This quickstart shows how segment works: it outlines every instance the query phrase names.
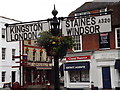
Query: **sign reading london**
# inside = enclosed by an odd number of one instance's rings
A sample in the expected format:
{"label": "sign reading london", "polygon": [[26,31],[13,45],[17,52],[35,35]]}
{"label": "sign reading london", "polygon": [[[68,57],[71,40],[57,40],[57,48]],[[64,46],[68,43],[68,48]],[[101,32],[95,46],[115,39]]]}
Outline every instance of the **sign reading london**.
{"label": "sign reading london", "polygon": [[15,41],[30,40],[38,39],[36,38],[38,37],[40,32],[41,32],[49,30],[49,23],[47,22],[31,22],[31,23],[17,24],[13,25],[11,24],[6,27],[7,40],[8,42]]}
{"label": "sign reading london", "polygon": [[63,21],[62,30],[62,35],[65,36],[72,36],[77,35],[90,34],[101,33],[106,32],[110,32],[111,30],[111,15],[105,15],[101,16],[94,16],[88,17],[76,18],[72,20],[70,19],[66,19],[68,20]]}

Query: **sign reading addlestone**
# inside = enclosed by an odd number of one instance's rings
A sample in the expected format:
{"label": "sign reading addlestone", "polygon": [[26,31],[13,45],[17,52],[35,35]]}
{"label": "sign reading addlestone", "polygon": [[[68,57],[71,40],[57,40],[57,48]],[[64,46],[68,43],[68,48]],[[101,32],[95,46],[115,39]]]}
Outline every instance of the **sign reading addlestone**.
{"label": "sign reading addlestone", "polygon": [[72,36],[77,35],[90,34],[101,33],[106,32],[110,32],[111,30],[111,15],[104,15],[102,16],[96,16],[88,17],[80,18],[76,18],[72,20],[70,19],[66,19],[68,20],[63,21],[62,30],[62,35],[65,36]]}
{"label": "sign reading addlestone", "polygon": [[18,24],[12,25],[12,24],[7,26],[6,29],[6,34],[7,38],[6,38],[8,42],[15,41],[30,40],[38,39],[36,38],[38,37],[40,32],[46,31],[49,30],[49,23],[47,22],[32,22],[30,23]]}

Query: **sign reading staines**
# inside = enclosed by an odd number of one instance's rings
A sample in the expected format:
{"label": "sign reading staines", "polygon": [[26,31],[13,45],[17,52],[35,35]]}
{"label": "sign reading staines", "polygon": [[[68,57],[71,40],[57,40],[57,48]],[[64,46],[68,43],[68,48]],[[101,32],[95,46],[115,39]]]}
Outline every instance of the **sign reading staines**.
{"label": "sign reading staines", "polygon": [[72,20],[68,19],[63,21],[62,30],[62,35],[65,36],[72,36],[77,35],[90,34],[101,33],[106,32],[110,32],[111,30],[111,15],[104,15],[102,16],[96,16],[86,17],[80,18],[76,18]]}

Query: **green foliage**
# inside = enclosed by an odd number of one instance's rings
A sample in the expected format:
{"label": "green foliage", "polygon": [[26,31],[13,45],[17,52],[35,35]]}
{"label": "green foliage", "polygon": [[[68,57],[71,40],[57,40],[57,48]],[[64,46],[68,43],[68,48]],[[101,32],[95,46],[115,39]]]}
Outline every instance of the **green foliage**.
{"label": "green foliage", "polygon": [[74,43],[73,39],[71,39],[73,38],[69,36],[67,37],[53,36],[52,35],[50,32],[45,31],[45,32],[40,33],[39,35],[40,37],[38,39],[38,44],[40,47],[44,47],[46,50],[46,52],[50,53],[47,55],[54,55],[52,56],[59,54],[59,57],[61,53],[63,53],[62,49],[63,50],[64,50],[66,53],[68,48],[69,49],[73,47]]}

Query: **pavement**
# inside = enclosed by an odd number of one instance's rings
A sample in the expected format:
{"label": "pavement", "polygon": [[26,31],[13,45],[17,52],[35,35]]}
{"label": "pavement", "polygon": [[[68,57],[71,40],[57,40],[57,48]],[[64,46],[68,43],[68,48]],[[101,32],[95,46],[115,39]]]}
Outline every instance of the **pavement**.
{"label": "pavement", "polygon": [[[40,85],[30,85],[26,88],[22,88],[19,90],[54,90],[54,86],[50,86]],[[11,90],[13,89],[7,88],[0,88],[0,90]],[[65,90],[67,89],[63,87],[65,86],[60,86],[60,90]],[[13,90],[17,90],[19,89],[15,89]]]}
{"label": "pavement", "polygon": [[[32,86],[28,86],[26,90],[54,90],[54,86],[47,86],[43,85],[45,86],[41,85],[30,85]],[[65,86],[60,86],[60,90],[65,90],[67,89],[63,87]]]}

